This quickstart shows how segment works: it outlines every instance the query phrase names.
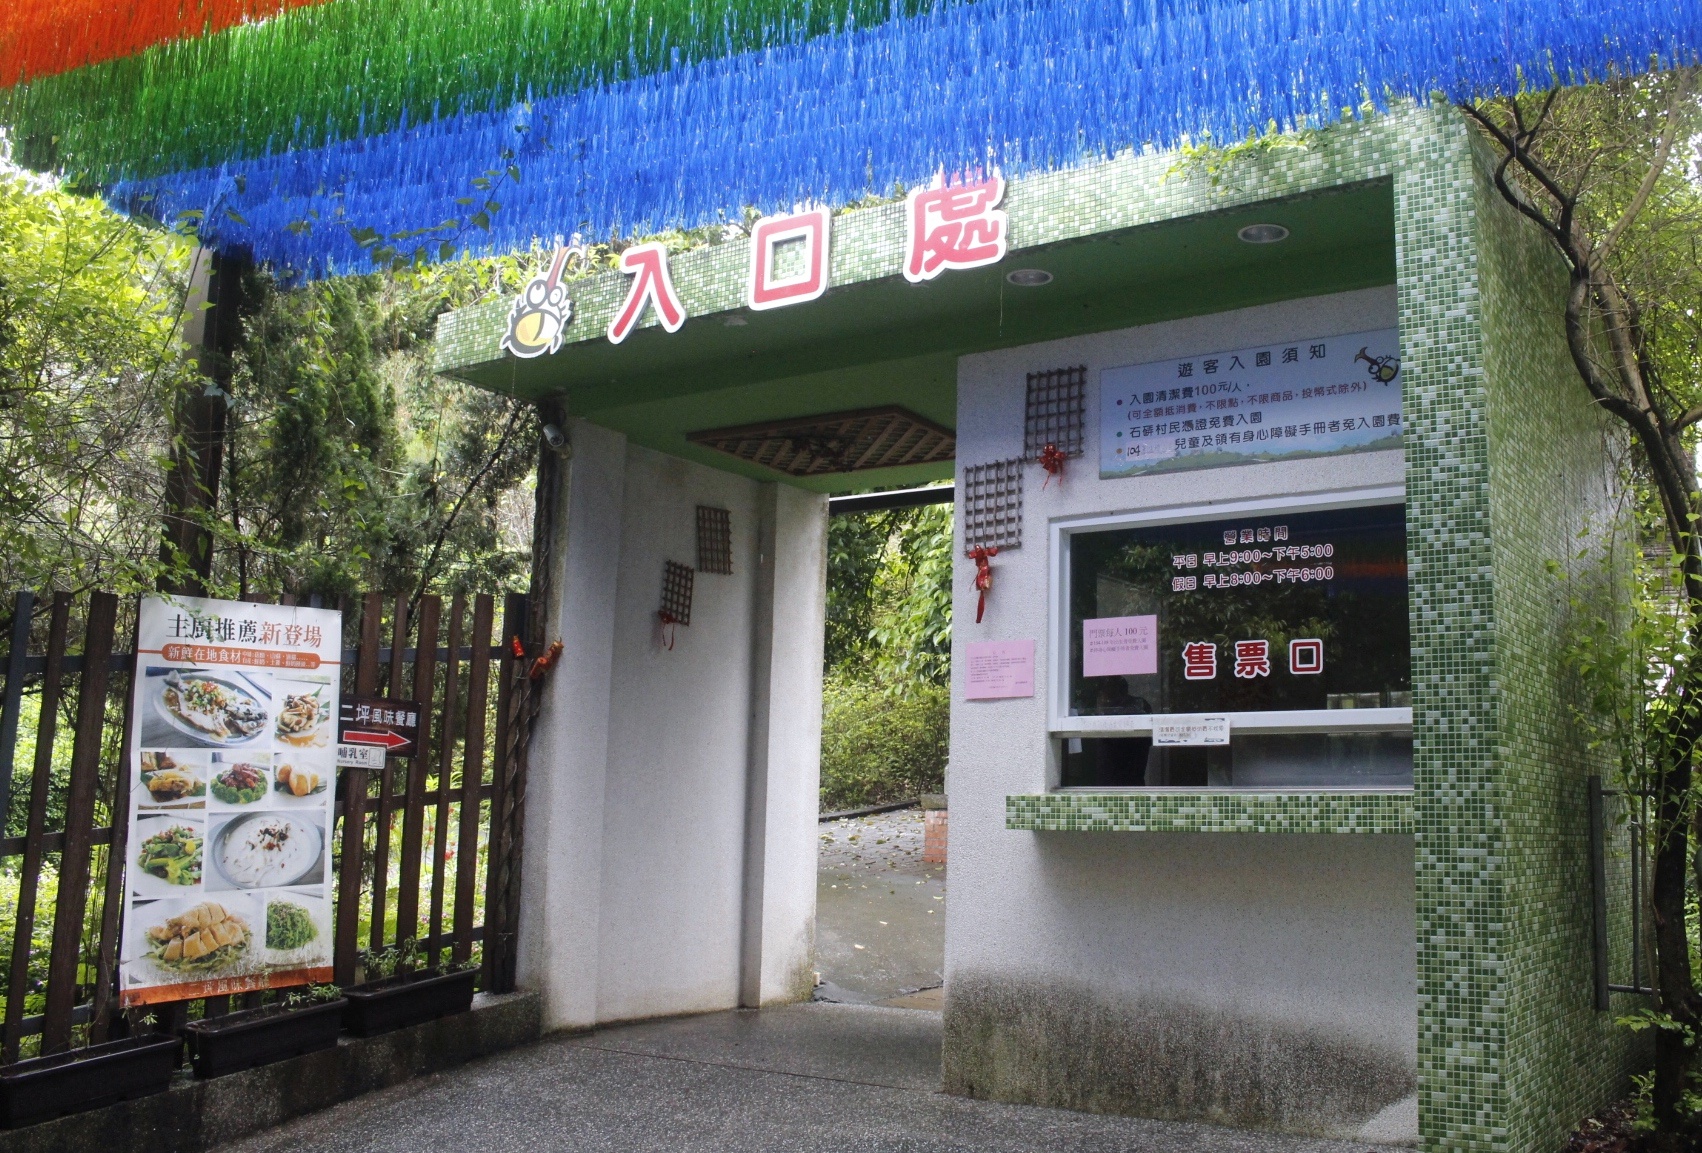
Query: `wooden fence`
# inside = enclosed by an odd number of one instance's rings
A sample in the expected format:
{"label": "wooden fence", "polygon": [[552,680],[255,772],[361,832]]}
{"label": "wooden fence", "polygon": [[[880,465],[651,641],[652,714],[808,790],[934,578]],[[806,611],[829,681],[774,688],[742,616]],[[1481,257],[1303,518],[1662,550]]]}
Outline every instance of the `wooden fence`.
{"label": "wooden fence", "polygon": [[[524,634],[525,597],[507,597],[501,633],[493,633],[495,604],[489,595],[420,598],[417,603],[370,593],[344,609],[343,692],[414,699],[423,705],[419,745],[410,757],[387,759],[383,770],[341,769],[331,857],[336,873],[334,964],[337,984],[353,983],[372,952],[414,941],[425,964],[479,962],[484,989],[512,989],[524,763],[526,658],[505,641]],[[27,592],[17,594],[0,698],[0,795],[7,820],[0,841],[0,944],[5,1000],[0,1060],[52,1053],[124,1034],[129,1022],[116,1010],[118,956],[125,881],[131,682],[135,672],[135,598],[55,593],[44,606]],[[166,1028],[190,1016],[227,1013],[232,997],[152,1007]],[[121,652],[117,637],[133,638]]]}

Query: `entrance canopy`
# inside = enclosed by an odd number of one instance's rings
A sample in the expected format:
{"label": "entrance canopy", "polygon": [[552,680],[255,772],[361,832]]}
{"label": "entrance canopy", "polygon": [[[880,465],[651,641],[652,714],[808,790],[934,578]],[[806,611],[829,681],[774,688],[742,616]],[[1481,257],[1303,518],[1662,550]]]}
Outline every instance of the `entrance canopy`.
{"label": "entrance canopy", "polygon": [[[956,424],[956,365],[959,355],[1237,307],[1394,282],[1394,208],[1389,182],[1375,179],[1259,202],[1225,188],[1219,210],[1172,219],[1173,198],[1151,189],[1198,187],[1204,174],[1164,176],[1174,158],[1132,157],[1109,165],[1012,182],[1002,204],[1010,222],[1011,250],[1002,262],[913,285],[901,275],[906,227],[902,202],[847,212],[833,220],[831,288],[819,299],[765,311],[746,307],[751,241],[737,239],[673,257],[672,276],[690,319],[676,332],[666,332],[653,308],[621,344],[610,343],[604,332],[633,279],[616,271],[569,284],[574,309],[559,352],[522,361],[500,349],[512,303],[507,298],[447,315],[440,325],[438,370],[491,389],[531,398],[561,393],[571,412],[623,433],[635,443],[760,479],[775,479],[777,471],[694,441],[693,433],[895,405],[948,430]],[[954,469],[948,457],[906,466],[788,477],[793,483],[820,491],[842,491],[950,478]],[[1280,223],[1289,233],[1280,244],[1252,244],[1238,237],[1246,225]],[[1051,282],[1028,288],[1007,278],[1028,269],[1051,274]]]}

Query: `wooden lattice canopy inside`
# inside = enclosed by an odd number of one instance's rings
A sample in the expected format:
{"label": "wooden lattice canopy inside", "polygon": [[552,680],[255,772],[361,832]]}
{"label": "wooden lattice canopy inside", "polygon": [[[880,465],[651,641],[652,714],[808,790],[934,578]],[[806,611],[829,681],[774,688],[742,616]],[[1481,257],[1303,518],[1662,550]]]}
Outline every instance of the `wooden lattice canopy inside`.
{"label": "wooden lattice canopy inside", "polygon": [[692,442],[792,476],[807,476],[951,461],[955,455],[955,433],[899,406],[890,406],[694,432],[687,437]]}

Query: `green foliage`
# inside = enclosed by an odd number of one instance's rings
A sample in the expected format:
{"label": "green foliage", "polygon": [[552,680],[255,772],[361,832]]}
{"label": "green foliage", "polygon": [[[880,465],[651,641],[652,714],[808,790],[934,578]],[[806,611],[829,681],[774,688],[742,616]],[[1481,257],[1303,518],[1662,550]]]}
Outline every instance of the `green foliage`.
{"label": "green foliage", "polygon": [[394,592],[491,591],[522,584],[529,554],[530,479],[536,440],[532,410],[520,402],[435,376],[429,368],[436,317],[451,307],[478,299],[511,261],[463,263],[337,279],[285,292],[262,271],[251,275],[245,289],[253,307],[235,360],[212,585],[226,595],[290,592],[334,597],[367,588]]}
{"label": "green foliage", "polygon": [[829,530],[826,664],[829,670],[846,676],[943,684],[949,679],[952,580],[952,513],[949,504],[833,517]]}
{"label": "green foliage", "polygon": [[190,247],[178,236],[141,227],[109,211],[100,201],[32,183],[0,166],[0,588],[134,589],[152,586],[160,574],[157,549],[163,484],[159,461],[169,448],[171,399],[190,377],[179,340]]}
{"label": "green foliage", "polygon": [[821,807],[827,812],[904,799],[944,790],[944,767],[949,748],[950,700],[947,686],[917,681],[888,682],[829,677],[824,687],[821,775]]}
{"label": "green foliage", "polygon": [[943,790],[944,767],[949,747],[949,676],[952,581],[952,512],[949,504],[837,516],[829,524],[826,660],[828,676],[824,692],[821,804],[827,810],[858,807]]}

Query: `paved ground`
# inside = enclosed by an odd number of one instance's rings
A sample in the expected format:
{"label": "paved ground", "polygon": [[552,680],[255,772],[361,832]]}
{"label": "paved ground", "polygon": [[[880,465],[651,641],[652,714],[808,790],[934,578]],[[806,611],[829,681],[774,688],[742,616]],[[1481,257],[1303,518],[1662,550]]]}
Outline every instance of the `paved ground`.
{"label": "paved ground", "polygon": [[606,1153],[1098,1153],[1368,1153],[1364,1142],[1335,1142],[1252,1134],[1207,1126],[1116,1118],[966,1100],[937,1093],[941,1017],[925,1011],[817,1003],[762,1011],[740,1011],[627,1026],[546,1041],[314,1114],[225,1149],[225,1153],[458,1153],[468,1151]]}
{"label": "paved ground", "polygon": [[831,821],[821,824],[818,864],[817,947],[818,999],[850,1003],[882,1003],[937,1008],[943,965],[946,881],[945,866],[922,862],[923,820],[921,810],[911,810]]}

